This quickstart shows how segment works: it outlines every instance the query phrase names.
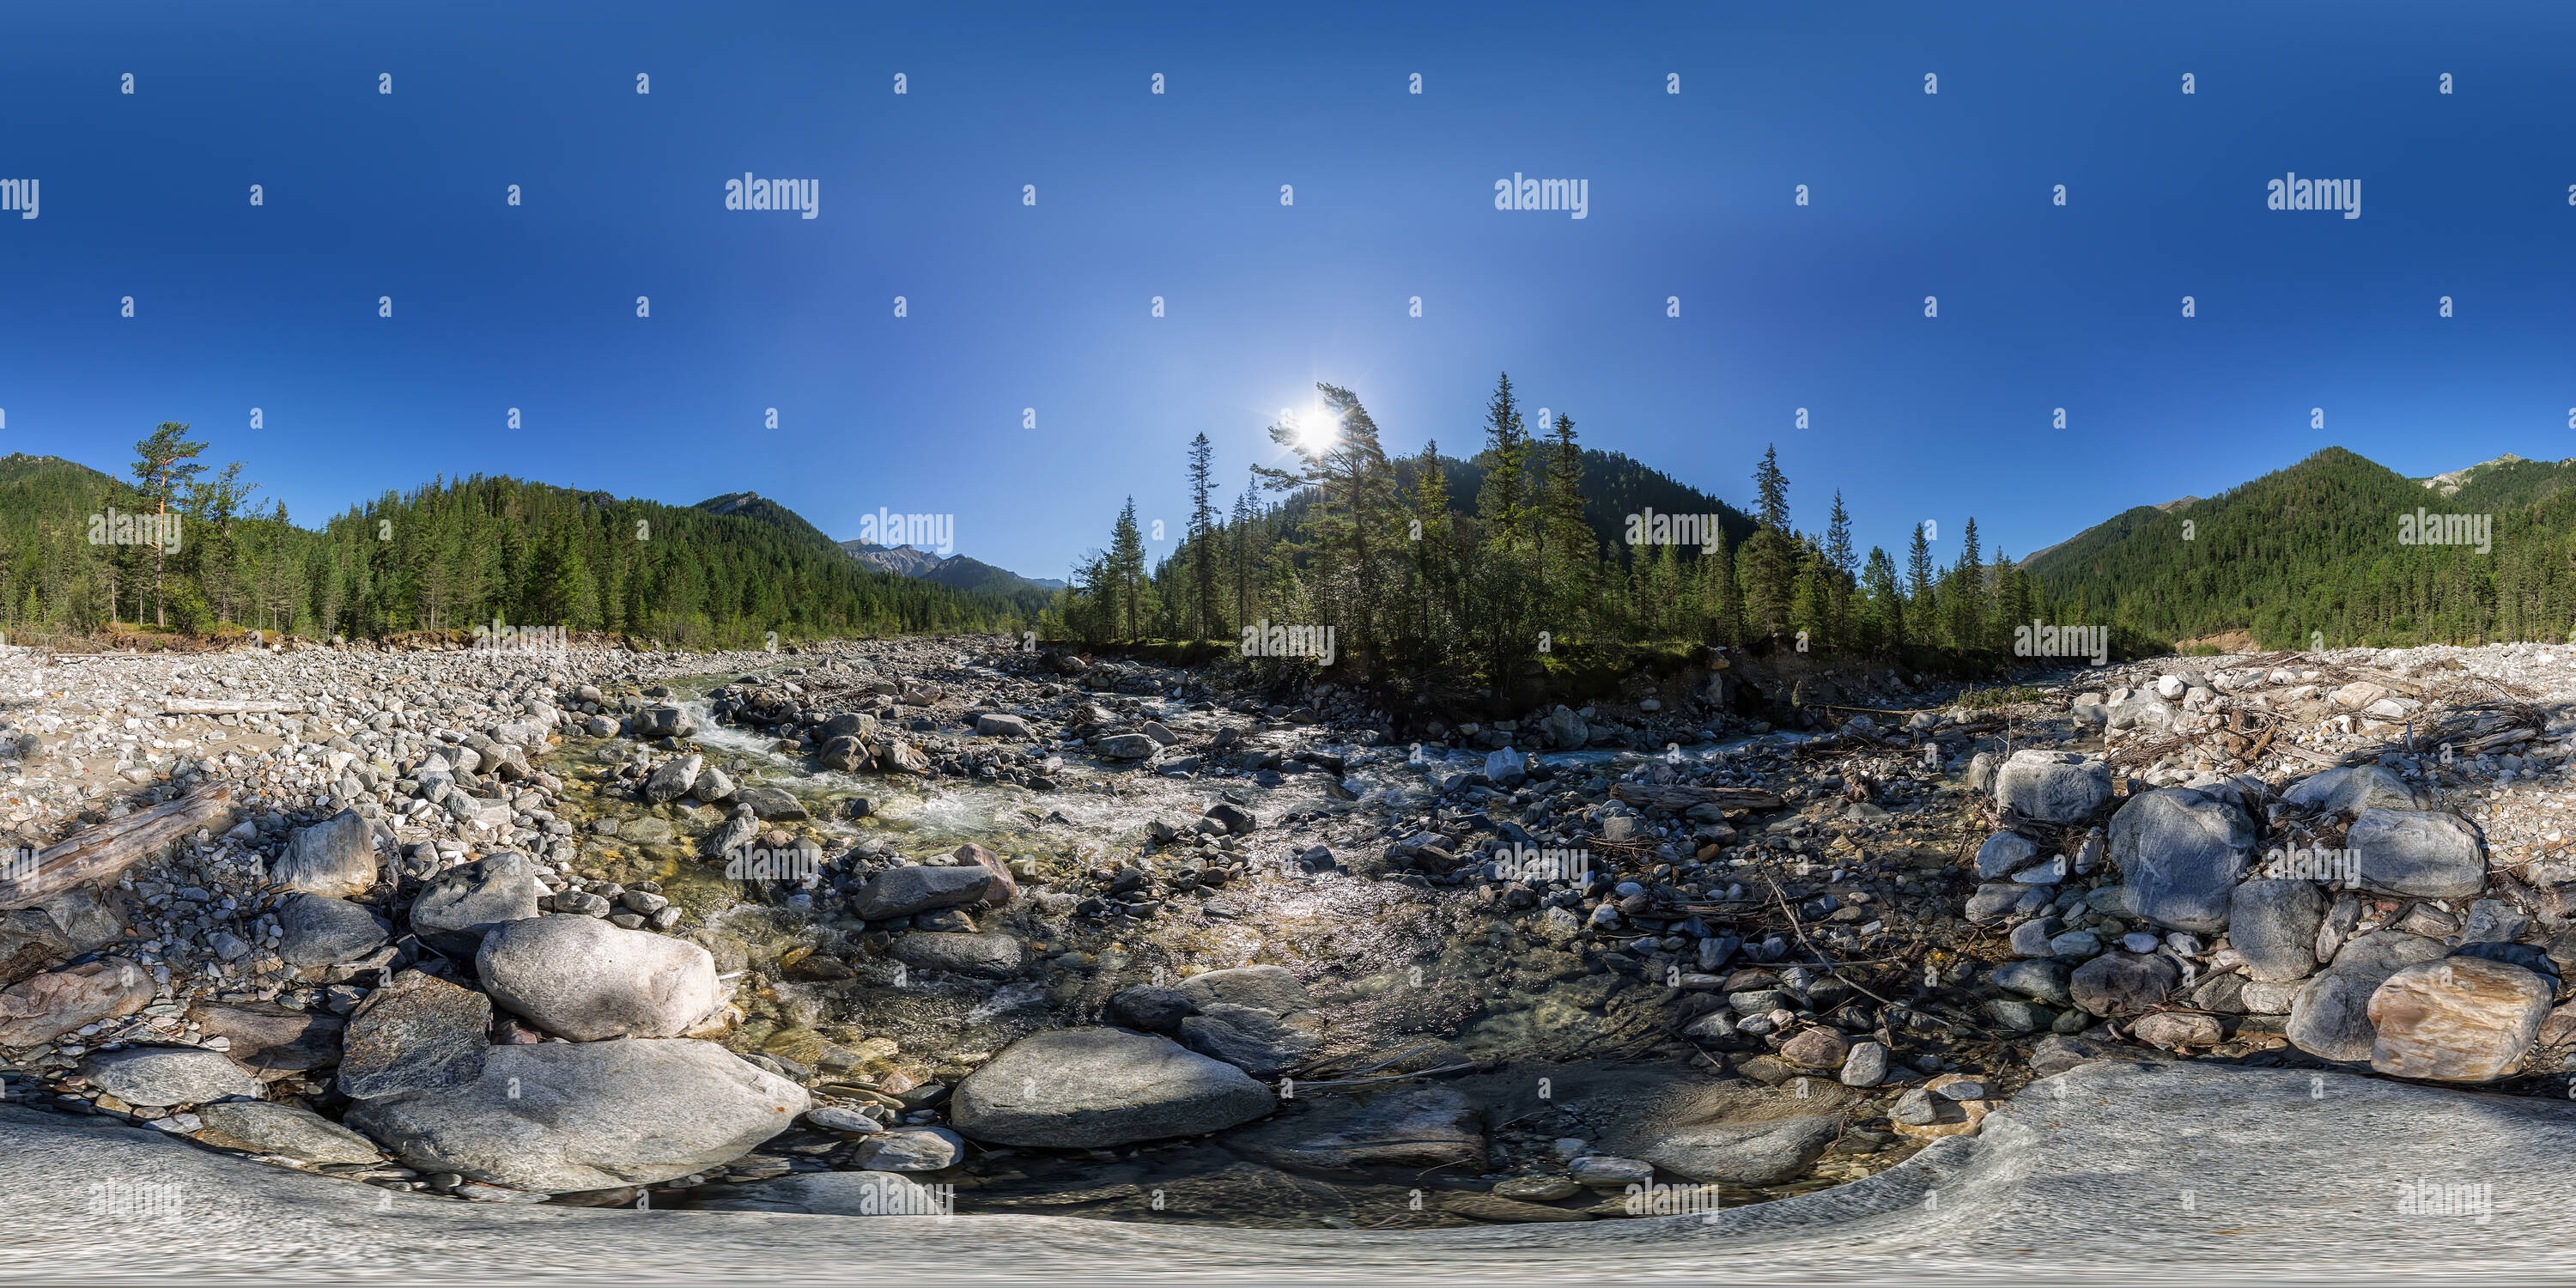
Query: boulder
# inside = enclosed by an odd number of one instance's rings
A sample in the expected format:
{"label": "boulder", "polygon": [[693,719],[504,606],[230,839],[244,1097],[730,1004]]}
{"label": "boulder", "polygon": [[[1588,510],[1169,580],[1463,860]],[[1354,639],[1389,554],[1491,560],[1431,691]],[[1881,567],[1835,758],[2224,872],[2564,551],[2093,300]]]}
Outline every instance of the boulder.
{"label": "boulder", "polygon": [[944,1170],[963,1159],[964,1141],[953,1130],[941,1127],[914,1126],[893,1128],[871,1135],[858,1146],[852,1158],[864,1171],[912,1173]]}
{"label": "boulder", "polygon": [[2187,1012],[2160,1012],[2141,1017],[2132,1026],[2132,1032],[2139,1040],[2156,1047],[2169,1050],[2185,1047],[2212,1047],[2223,1041],[2223,1031],[2219,1022],[2210,1016]]}
{"label": "boulder", "polygon": [[197,1138],[206,1143],[263,1154],[283,1156],[311,1164],[375,1164],[382,1160],[382,1152],[367,1138],[300,1106],[253,1100],[242,1100],[200,1104],[195,1112],[203,1127]]}
{"label": "boulder", "polygon": [[971,904],[985,897],[991,884],[991,873],[979,865],[950,867],[912,866],[892,868],[872,876],[860,889],[852,901],[852,913],[865,921],[889,920],[939,908]]}
{"label": "boulder", "polygon": [[978,844],[969,842],[952,851],[951,857],[959,867],[979,868],[986,874],[987,880],[982,896],[983,901],[996,907],[1007,905],[1016,897],[1017,887],[1006,862],[1000,855]]}
{"label": "boulder", "polygon": [[863,741],[874,741],[879,729],[879,723],[874,715],[862,712],[849,712],[833,716],[817,728],[816,736],[827,741],[851,736]]}
{"label": "boulder", "polygon": [[875,753],[868,740],[852,735],[829,737],[817,757],[823,768],[848,773],[858,772],[869,767],[874,759]]}
{"label": "boulder", "polygon": [[1539,720],[1539,731],[1545,735],[1550,745],[1559,751],[1578,750],[1587,745],[1591,733],[1583,719],[1575,712],[1560,704]]}
{"label": "boulder", "polygon": [[1305,985],[1285,968],[1276,966],[1255,966],[1209,971],[1184,979],[1178,989],[1199,1007],[1222,1003],[1249,1007],[1285,1020],[1302,1020],[1315,1016],[1315,1004]]}
{"label": "boulder", "polygon": [[697,731],[696,723],[683,708],[668,703],[646,707],[634,717],[635,736],[639,739],[672,738],[686,738],[694,736]]}
{"label": "boulder", "polygon": [[703,803],[721,805],[735,798],[738,788],[731,778],[719,768],[710,765],[702,767],[688,793]]}
{"label": "boulder", "polygon": [[1010,978],[1020,973],[1025,964],[1025,947],[1019,939],[1009,934],[936,931],[910,931],[896,939],[891,955],[907,966],[920,969],[993,978]]}
{"label": "boulder", "polygon": [[1980,879],[1990,881],[2006,877],[2038,860],[2041,851],[2036,843],[2013,832],[1998,832],[1991,836],[1981,845],[1975,860],[1976,873]]}
{"label": "boulder", "polygon": [[2229,940],[2246,962],[2246,973],[2255,980],[2282,981],[2301,979],[2317,970],[2315,943],[2329,904],[2323,892],[2313,881],[2289,879],[2255,879],[2238,885],[2230,901]]}
{"label": "boulder", "polygon": [[278,953],[287,963],[299,967],[321,967],[364,958],[388,941],[390,929],[364,906],[341,899],[301,893],[285,900],[278,913],[281,938]]}
{"label": "boulder", "polygon": [[352,809],[344,810],[329,819],[296,832],[270,872],[272,881],[286,889],[338,898],[361,896],[377,882],[378,865],[368,822]]}
{"label": "boulder", "polygon": [[2471,956],[2456,956],[2406,966],[2394,972],[2371,994],[2366,1013],[2376,1032],[2370,1057],[2373,1069],[2390,1076],[2448,1081],[2484,1082],[2514,1071],[2535,1042],[2550,1009],[2552,982],[2522,967]]}
{"label": "boulder", "polygon": [[2253,823],[2240,806],[2220,795],[2189,788],[2169,788],[2133,796],[2114,816],[2109,827],[2110,853],[2124,876],[2128,901],[2136,915],[2172,929],[2205,934],[2226,928],[2234,889],[2249,867],[2255,843]]}
{"label": "boulder", "polygon": [[452,870],[429,883],[414,901],[409,915],[413,933],[439,953],[459,961],[472,960],[486,934],[502,923],[537,918],[541,892],[535,863],[517,851],[506,850],[489,853],[477,863]]}
{"label": "boulder", "polygon": [[1109,1024],[1148,1032],[1177,1035],[1183,1020],[1196,1013],[1197,1008],[1187,995],[1176,989],[1146,985],[1129,988],[1113,995],[1104,1007],[1103,1018]]}
{"label": "boulder", "polygon": [[1841,1132],[1840,1118],[1829,1115],[1793,1117],[1770,1122],[1697,1127],[1674,1133],[1636,1152],[1639,1157],[1665,1170],[1697,1181],[1750,1186],[1773,1185],[1803,1176]]}
{"label": "boulder", "polygon": [[2282,796],[2284,804],[2325,812],[2353,815],[2370,808],[2417,810],[2438,808],[2439,798],[2412,786],[2388,768],[2375,764],[2329,769],[2313,775],[2290,787]]}
{"label": "boulder", "polygon": [[422,1172],[452,1172],[489,1184],[542,1193],[595,1190],[656,1183],[728,1163],[789,1127],[812,1103],[805,1090],[709,1042],[681,1039],[641,1039],[609,1042],[511,1045],[490,1048],[481,1077],[462,1087],[414,1090],[351,1105],[348,1124],[393,1147],[406,1166]]}
{"label": "boulder", "polygon": [[1093,749],[1103,759],[1118,760],[1141,760],[1153,756],[1160,746],[1152,737],[1141,733],[1122,733],[1100,738]]}
{"label": "boulder", "polygon": [[1850,1050],[1849,1040],[1832,1028],[1812,1027],[1799,1032],[1782,1044],[1778,1054],[1791,1064],[1811,1069],[1839,1070]]}
{"label": "boulder", "polygon": [[1202,1003],[1197,1013],[1179,1021],[1179,1040],[1190,1049],[1233,1065],[1258,1078],[1272,1078],[1291,1071],[1311,1059],[1321,1049],[1322,1041],[1310,1027],[1296,1027],[1263,1009],[1223,1002]]}
{"label": "boulder", "polygon": [[2369,1001],[2383,982],[2404,967],[2441,958],[2447,951],[2441,942],[2402,932],[2382,930],[2356,937],[2343,945],[2329,968],[2309,981],[2294,998],[2283,1034],[2302,1050],[2328,1060],[2355,1062],[2371,1059],[2376,1039],[2375,1028],[2368,1014]]}
{"label": "boulder", "polygon": [[2141,691],[2122,701],[2111,704],[2105,709],[2105,725],[2111,729],[2129,729],[2163,730],[2171,727],[2175,718],[2174,709],[2151,692]]}
{"label": "boulder", "polygon": [[1994,787],[1997,805],[2040,822],[2063,825],[2084,822],[2113,800],[2113,792],[2107,763],[2075,754],[2023,749],[2014,753],[1998,770]]}
{"label": "boulder", "polygon": [[1270,1090],[1234,1066],[1200,1055],[1162,1037],[1113,1028],[1085,1028],[1038,1033],[1017,1041],[962,1080],[951,1097],[952,1126],[969,1138],[996,1144],[1050,1148],[1095,1148],[1223,1130],[1269,1113],[1278,1103]]}
{"label": "boulder", "polygon": [[492,1004],[488,996],[425,973],[406,970],[368,997],[348,1020],[337,1084],[343,1094],[355,1099],[375,1098],[408,1090],[465,1086],[480,1077],[491,1022]]}
{"label": "boulder", "polygon": [[978,715],[974,729],[977,735],[1024,740],[1035,739],[1036,733],[1024,718],[1014,714],[988,712]]}
{"label": "boulder", "polygon": [[1372,1099],[1333,1097],[1315,1101],[1302,1112],[1231,1133],[1223,1142],[1229,1150],[1264,1163],[1293,1170],[1347,1176],[1367,1176],[1381,1168],[1415,1174],[1431,1168],[1456,1169],[1469,1176],[1488,1169],[1483,1111],[1463,1093],[1450,1087],[1426,1087],[1383,1093]]}
{"label": "boulder", "polygon": [[155,985],[150,975],[128,957],[106,957],[58,970],[37,974],[0,992],[0,1047],[28,1047],[50,1042],[63,1034],[97,1021],[135,1014],[155,998]]}
{"label": "boulder", "polygon": [[95,1053],[85,1058],[78,1068],[89,1085],[136,1106],[158,1107],[195,1104],[237,1096],[256,1098],[263,1094],[263,1085],[223,1053],[192,1046],[146,1046]]}
{"label": "boulder", "polygon": [[2067,984],[2070,997],[2079,1008],[2098,1016],[2111,1017],[2140,1013],[2161,1002],[2179,982],[2180,972],[2173,960],[2160,954],[2146,956],[2113,950],[2074,969]]}
{"label": "boulder", "polygon": [[40,908],[27,908],[0,913],[0,985],[14,984],[38,972],[57,966],[75,956],[80,951],[47,914]]}
{"label": "boulder", "polygon": [[2482,845],[2475,829],[2465,820],[2451,813],[2374,807],[2363,809],[2347,833],[2346,844],[2353,852],[2364,888],[2413,897],[2444,899],[2472,898],[2483,891],[2487,877]]}
{"label": "boulder", "polygon": [[657,804],[672,801],[689,794],[693,789],[705,765],[704,756],[694,753],[668,759],[647,777],[640,790],[644,799]]}
{"label": "boulder", "polygon": [[696,1210],[777,1212],[840,1216],[950,1216],[952,1203],[941,1191],[898,1173],[886,1171],[827,1171],[792,1174],[750,1184],[702,1186],[690,1192],[690,1206]]}
{"label": "boulder", "polygon": [[341,1061],[345,1020],[322,1010],[297,1010],[272,1003],[246,1000],[232,1003],[199,1002],[186,1012],[186,1019],[198,1025],[200,1036],[228,1038],[230,1058],[264,1077],[327,1067]]}
{"label": "boulder", "polygon": [[782,789],[771,787],[738,788],[733,797],[737,805],[749,805],[757,818],[763,821],[801,821],[810,817],[809,812],[796,797]]}
{"label": "boulder", "polygon": [[648,932],[626,930],[599,919],[573,915],[552,915],[501,923],[486,936],[476,957],[477,974],[493,1001],[549,1032],[583,1042],[615,1037],[668,1038],[695,1031],[714,1018],[724,1001],[711,955],[697,944]]}
{"label": "boulder", "polygon": [[2060,1006],[2070,1005],[2074,1002],[2070,990],[2070,967],[2055,960],[2039,959],[2005,963],[1994,968],[1989,977],[1997,986],[2026,997]]}

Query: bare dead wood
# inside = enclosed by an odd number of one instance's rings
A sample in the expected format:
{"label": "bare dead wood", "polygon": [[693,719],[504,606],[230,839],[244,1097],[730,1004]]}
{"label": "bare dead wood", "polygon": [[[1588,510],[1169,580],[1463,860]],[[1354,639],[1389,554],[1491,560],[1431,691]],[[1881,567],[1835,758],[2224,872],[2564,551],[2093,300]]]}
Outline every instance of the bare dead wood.
{"label": "bare dead wood", "polygon": [[1784,803],[1779,794],[1767,790],[1744,788],[1715,788],[1686,785],[1654,785],[1621,782],[1613,785],[1612,794],[1620,801],[1677,811],[1701,804],[1711,804],[1723,809],[1743,809],[1764,810],[1781,808]]}
{"label": "bare dead wood", "polygon": [[0,878],[0,911],[26,908],[83,885],[114,879],[120,872],[200,828],[212,826],[229,814],[233,796],[231,788],[213,787],[93,828],[37,853],[31,869]]}
{"label": "bare dead wood", "polygon": [[298,701],[246,700],[212,700],[169,698],[163,701],[163,715],[279,714],[302,713],[308,709],[305,703]]}

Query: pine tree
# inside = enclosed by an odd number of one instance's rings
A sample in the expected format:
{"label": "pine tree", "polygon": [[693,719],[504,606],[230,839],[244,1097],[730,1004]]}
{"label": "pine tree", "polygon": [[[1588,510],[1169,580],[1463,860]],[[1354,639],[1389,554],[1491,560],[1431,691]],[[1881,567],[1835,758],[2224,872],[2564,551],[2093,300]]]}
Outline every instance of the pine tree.
{"label": "pine tree", "polygon": [[1909,549],[1908,571],[1908,602],[1904,620],[1910,627],[1899,643],[1913,645],[1929,645],[1937,643],[1932,628],[1938,620],[1935,584],[1935,566],[1928,544],[1924,524],[1918,523],[1914,528]]}
{"label": "pine tree", "polygon": [[1239,629],[1254,623],[1254,530],[1259,514],[1254,495],[1258,482],[1257,474],[1238,494],[1232,511],[1230,550],[1236,600],[1236,625]]}
{"label": "pine tree", "polygon": [[1108,570],[1118,611],[1118,623],[1125,639],[1137,640],[1143,618],[1142,591],[1145,578],[1145,555],[1140,531],[1136,520],[1134,500],[1129,496],[1114,527]]}
{"label": "pine tree", "polygon": [[[148,438],[136,443],[137,460],[132,467],[142,504],[153,506],[155,515],[166,518],[174,502],[205,466],[195,460],[206,444],[183,439],[189,425],[163,421]],[[156,626],[168,626],[163,600],[164,542],[157,537],[149,543],[153,550],[151,585],[155,607]]]}
{"label": "pine tree", "polygon": [[1488,542],[1499,548],[1513,548],[1526,544],[1529,514],[1527,473],[1530,444],[1507,373],[1503,373],[1488,408],[1486,448],[1493,458],[1478,502],[1478,515],[1486,529]]}
{"label": "pine tree", "polygon": [[1582,456],[1571,415],[1556,416],[1545,463],[1545,491],[1540,504],[1539,525],[1540,550],[1560,604],[1581,605],[1589,600],[1599,560],[1597,537],[1585,517]]}
{"label": "pine tree", "polygon": [[1824,552],[1825,577],[1823,615],[1827,637],[1837,648],[1852,645],[1852,591],[1856,570],[1848,515],[1838,489],[1831,509]]}
{"label": "pine tree", "polygon": [[1214,531],[1217,518],[1212,502],[1213,487],[1210,469],[1211,443],[1204,431],[1193,439],[1188,454],[1188,475],[1192,504],[1188,530],[1193,585],[1195,639],[1206,640],[1221,621],[1217,600]]}
{"label": "pine tree", "polygon": [[1862,581],[1865,588],[1870,620],[1865,647],[1888,648],[1900,646],[1905,642],[1905,620],[1903,599],[1894,562],[1884,549],[1874,545],[1866,563]]}
{"label": "pine tree", "polygon": [[1746,545],[1753,580],[1748,592],[1751,627],[1760,632],[1774,632],[1792,620],[1799,556],[1793,534],[1789,531],[1788,482],[1776,463],[1776,447],[1770,447],[1755,473],[1758,528]]}

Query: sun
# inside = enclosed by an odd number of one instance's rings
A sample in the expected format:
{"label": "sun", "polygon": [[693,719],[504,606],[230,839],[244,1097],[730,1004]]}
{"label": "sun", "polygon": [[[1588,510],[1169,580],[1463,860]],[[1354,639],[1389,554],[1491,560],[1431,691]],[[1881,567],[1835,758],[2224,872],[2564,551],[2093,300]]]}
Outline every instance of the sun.
{"label": "sun", "polygon": [[1294,424],[1297,434],[1299,449],[1310,455],[1318,455],[1329,450],[1338,442],[1340,435],[1340,420],[1337,414],[1327,409],[1316,409],[1297,417]]}

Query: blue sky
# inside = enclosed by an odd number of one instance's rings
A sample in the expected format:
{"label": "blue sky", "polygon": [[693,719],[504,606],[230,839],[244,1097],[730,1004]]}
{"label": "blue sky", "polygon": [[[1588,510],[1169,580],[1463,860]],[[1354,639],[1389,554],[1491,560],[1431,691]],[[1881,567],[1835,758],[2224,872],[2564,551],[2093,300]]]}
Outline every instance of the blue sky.
{"label": "blue sky", "polygon": [[[1230,500],[1280,407],[1309,407],[1316,379],[1356,390],[1395,449],[1471,450],[1497,370],[1532,404],[1573,412],[1583,435],[1744,505],[1763,446],[1777,443],[1802,527],[1841,489],[1862,542],[1900,549],[1914,520],[1939,519],[1947,558],[1963,517],[2020,555],[2128,507],[2223,489],[2337,443],[2415,476],[2500,455],[2567,456],[2575,394],[2576,82],[2561,66],[2576,12],[2554,5],[2031,5],[1239,7],[102,3],[11,7],[0,20],[0,177],[41,181],[40,218],[0,215],[0,445],[121,471],[153,423],[181,419],[306,522],[442,474],[502,473],[678,503],[756,489],[843,537],[875,509],[955,513],[958,549],[1026,574],[1059,577],[1128,496],[1178,534],[1185,441],[1206,431]],[[2266,210],[2264,181],[2288,173],[2362,181],[2362,217]],[[723,181],[744,173],[818,181],[819,217],[723,209]],[[1515,173],[1587,180],[1589,216],[1493,209],[1494,180]]]}

